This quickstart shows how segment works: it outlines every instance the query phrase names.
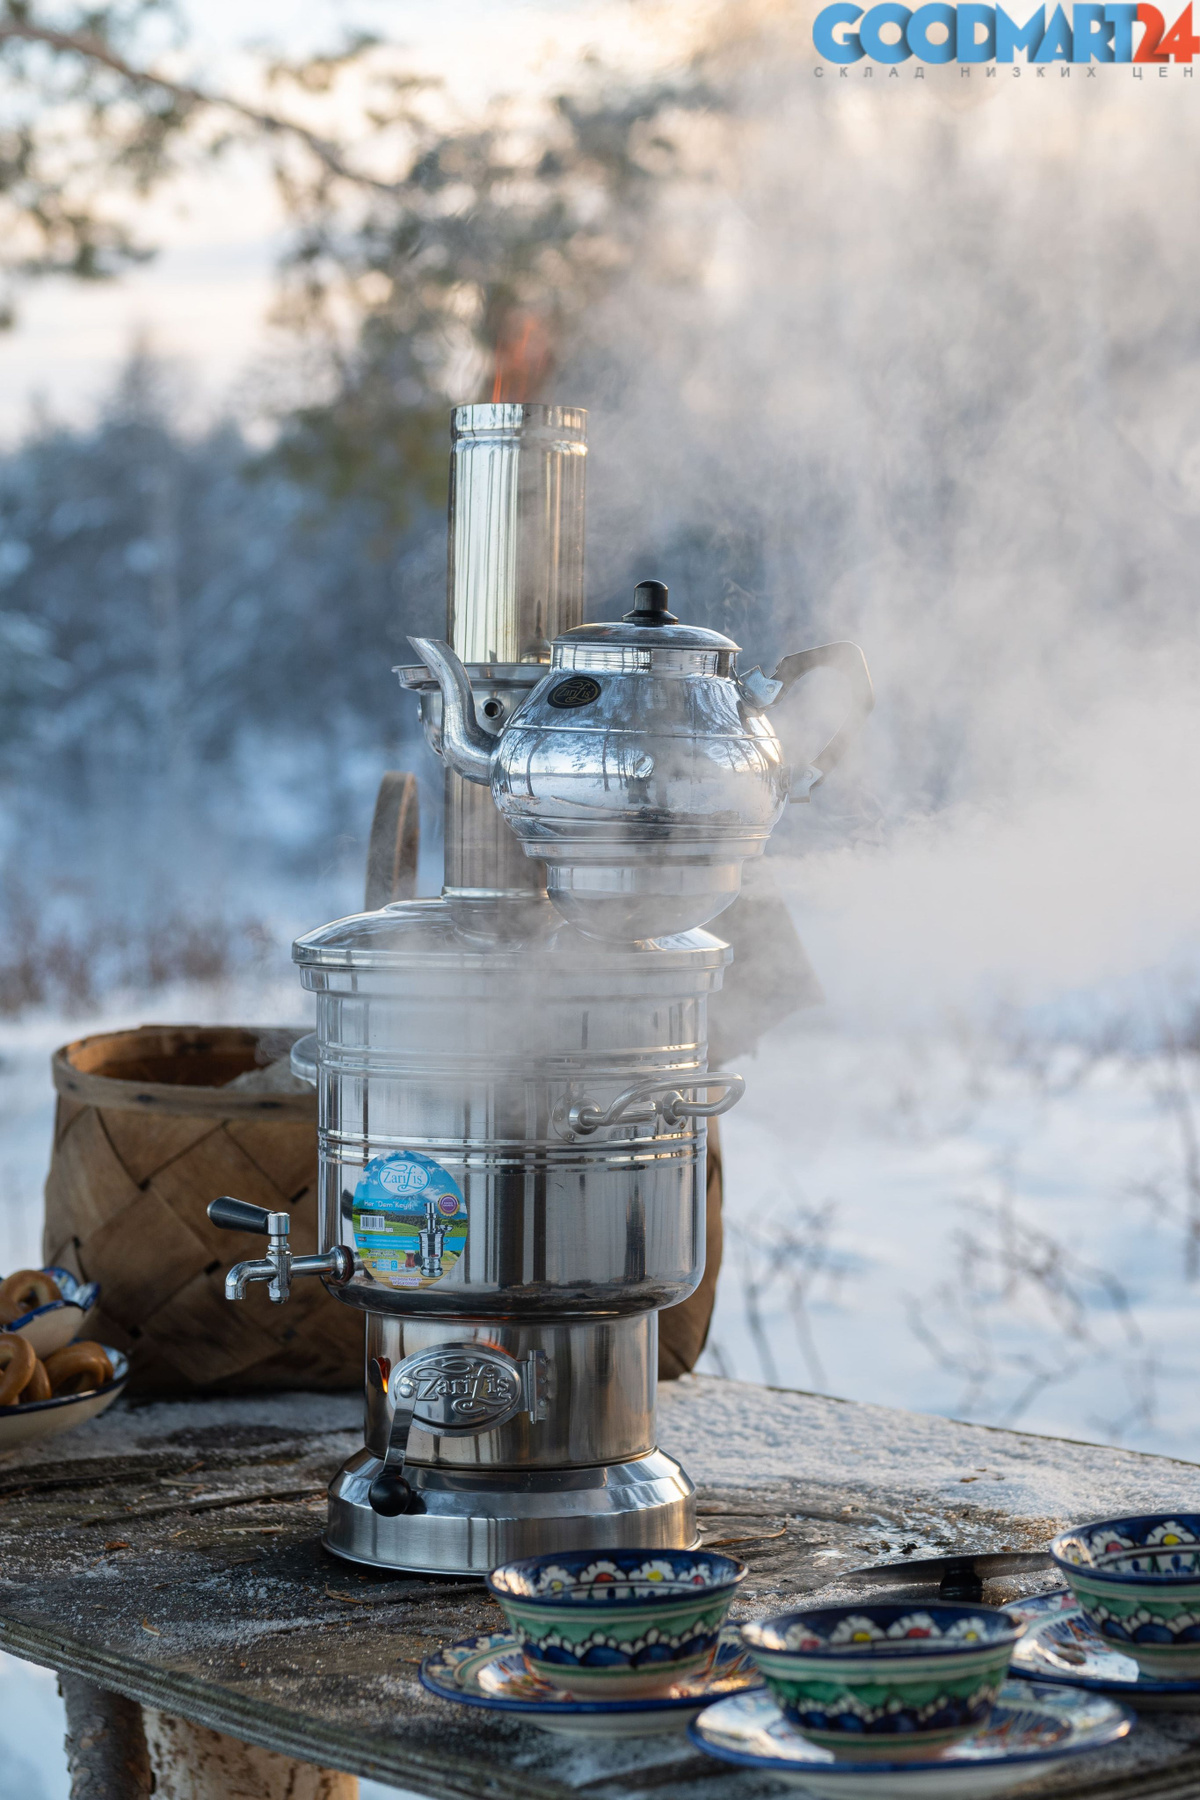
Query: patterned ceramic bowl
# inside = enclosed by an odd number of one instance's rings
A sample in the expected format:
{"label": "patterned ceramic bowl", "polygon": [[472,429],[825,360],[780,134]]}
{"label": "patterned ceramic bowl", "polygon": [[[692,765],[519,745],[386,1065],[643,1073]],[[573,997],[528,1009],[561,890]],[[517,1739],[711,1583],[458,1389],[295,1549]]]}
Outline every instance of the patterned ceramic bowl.
{"label": "patterned ceramic bowl", "polygon": [[1130,1656],[1147,1675],[1166,1680],[1184,1680],[1200,1674],[1200,1513],[1161,1513],[1085,1524],[1060,1535],[1049,1545],[1050,1553],[1094,1629],[1108,1642]]}
{"label": "patterned ceramic bowl", "polygon": [[488,1587],[500,1605],[531,1672],[581,1700],[640,1699],[667,1692],[675,1683],[706,1673],[715,1653],[719,1634],[746,1568],[735,1559],[711,1552],[628,1549],[605,1553],[586,1551],[549,1554],[500,1566],[489,1575]]}
{"label": "patterned ceramic bowl", "polygon": [[985,1725],[1024,1625],[1007,1614],[965,1604],[864,1603],[782,1615],[742,1626],[742,1636],[782,1711],[804,1736],[837,1756],[860,1762],[874,1758],[890,1762],[927,1758]]}

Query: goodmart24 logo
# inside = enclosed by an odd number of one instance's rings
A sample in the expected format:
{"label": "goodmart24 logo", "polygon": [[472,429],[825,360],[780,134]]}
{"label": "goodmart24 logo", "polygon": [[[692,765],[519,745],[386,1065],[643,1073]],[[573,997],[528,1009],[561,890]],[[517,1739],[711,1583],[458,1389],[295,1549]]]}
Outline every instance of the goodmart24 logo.
{"label": "goodmart24 logo", "polygon": [[1200,52],[1200,39],[1193,34],[1193,9],[1190,0],[1169,30],[1160,9],[1150,4],[1074,4],[1069,20],[1064,6],[1057,6],[1048,24],[1044,5],[1020,25],[1000,6],[973,3],[954,5],[939,0],[911,9],[893,0],[865,9],[849,0],[837,0],[818,14],[813,27],[813,42],[820,56],[833,63],[852,64],[866,57],[883,64],[897,64],[914,56],[926,64],[1012,62],[1019,51],[1029,63],[1190,63]]}

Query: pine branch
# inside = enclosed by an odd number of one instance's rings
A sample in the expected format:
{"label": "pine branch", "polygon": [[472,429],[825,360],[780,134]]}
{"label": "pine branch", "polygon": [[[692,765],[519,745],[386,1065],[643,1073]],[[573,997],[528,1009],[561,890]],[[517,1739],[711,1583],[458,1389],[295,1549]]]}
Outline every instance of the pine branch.
{"label": "pine branch", "polygon": [[139,68],[117,52],[104,39],[86,31],[72,32],[10,16],[0,24],[0,46],[7,42],[37,43],[61,55],[75,55],[115,74],[137,91],[156,89],[168,95],[188,109],[222,110],[233,114],[267,135],[290,137],[305,147],[334,177],[381,194],[393,196],[400,191],[399,184],[381,180],[347,162],[339,146],[298,121],[245,103],[227,94],[211,92],[189,83],[177,81],[155,70]]}

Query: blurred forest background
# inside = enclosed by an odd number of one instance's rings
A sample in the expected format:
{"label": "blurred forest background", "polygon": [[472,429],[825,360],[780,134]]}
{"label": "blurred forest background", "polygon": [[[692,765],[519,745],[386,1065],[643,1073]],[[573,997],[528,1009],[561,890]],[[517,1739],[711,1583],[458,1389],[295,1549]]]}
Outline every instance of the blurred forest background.
{"label": "blurred forest background", "polygon": [[[688,123],[727,109],[702,52],[668,76],[633,81],[589,58],[571,91],[494,100],[469,119],[380,40],[351,31],[333,53],[260,62],[255,106],[144,71],[187,61],[186,19],[140,0],[97,9],[0,9],[0,85],[8,83],[8,137],[0,149],[0,209],[7,213],[9,322],[39,305],[38,276],[111,281],[149,255],[138,204],[163,183],[250,144],[271,160],[288,229],[272,338],[218,417],[188,426],[187,373],[136,344],[93,423],[63,422],[46,408],[0,462],[0,800],[3,850],[0,1010],[94,1004],[108,991],[213,977],[273,955],[289,929],[355,905],[373,792],[384,766],[421,766],[427,776],[426,841],[437,854],[439,784],[389,667],[408,656],[407,633],[439,630],[443,618],[448,407],[465,398],[598,398],[620,373],[591,324],[597,307],[655,247],[654,211],[684,166]],[[674,563],[696,539],[698,583],[691,611],[724,614],[746,575],[744,532],[711,563],[710,538],[681,515]],[[592,556],[597,606],[663,557],[649,531],[618,554]]]}
{"label": "blurred forest background", "polygon": [[[829,910],[877,942],[879,875],[811,859],[818,850],[885,845],[893,883],[936,841],[955,845],[949,892],[962,889],[962,849],[1007,816],[1017,834],[1001,857],[1012,908],[987,877],[939,916],[946,875],[920,875],[904,909],[959,1000],[982,980],[1055,992],[1118,980],[1187,950],[1194,921],[1178,820],[1196,771],[1171,726],[1188,715],[1195,676],[1194,573],[1200,528],[1200,373],[1186,195],[1197,178],[1186,85],[1039,91],[967,91],[952,67],[883,94],[816,78],[805,13],[781,0],[728,0],[695,10],[650,8],[675,34],[656,62],[605,56],[621,8],[597,12],[594,44],[554,79],[496,77],[468,108],[387,38],[356,29],[348,6],[337,45],[301,56],[256,50],[226,86],[195,69],[187,18],[164,0],[117,0],[100,8],[6,0],[0,7],[0,200],[7,313],[19,330],[50,280],[110,283],[154,253],[152,198],[185,177],[233,181],[229,159],[251,154],[271,166],[283,226],[271,329],[225,403],[198,421],[182,370],[137,347],[92,420],[43,411],[0,460],[0,1008],[94,1000],[111,988],[214,973],[273,953],[294,929],[354,904],[377,773],[392,763],[429,769],[389,667],[442,618],[448,407],[465,398],[564,398],[592,409],[590,606],[601,615],[647,572],[670,581],[688,615],[729,630],[755,662],[815,637],[856,636],[867,645],[881,700],[862,753],[781,838],[837,891]],[[988,929],[954,951],[967,915]],[[1114,817],[1126,852],[1106,871]],[[1170,199],[1153,170],[1177,170]]]}

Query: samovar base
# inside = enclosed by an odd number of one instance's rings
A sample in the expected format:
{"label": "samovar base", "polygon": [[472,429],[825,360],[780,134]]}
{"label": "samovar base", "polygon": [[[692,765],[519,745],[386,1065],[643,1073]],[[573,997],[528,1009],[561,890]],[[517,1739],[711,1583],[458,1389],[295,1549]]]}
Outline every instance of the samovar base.
{"label": "samovar base", "polygon": [[475,1472],[455,1472],[410,1465],[405,1472],[414,1490],[413,1510],[398,1516],[383,1516],[371,1509],[367,1490],[382,1466],[381,1459],[365,1448],[352,1457],[330,1484],[329,1518],[322,1542],[332,1552],[355,1563],[433,1574],[483,1576],[500,1563],[557,1550],[632,1548],[691,1548],[697,1545],[693,1483],[678,1463],[659,1449],[621,1463],[579,1469]]}

